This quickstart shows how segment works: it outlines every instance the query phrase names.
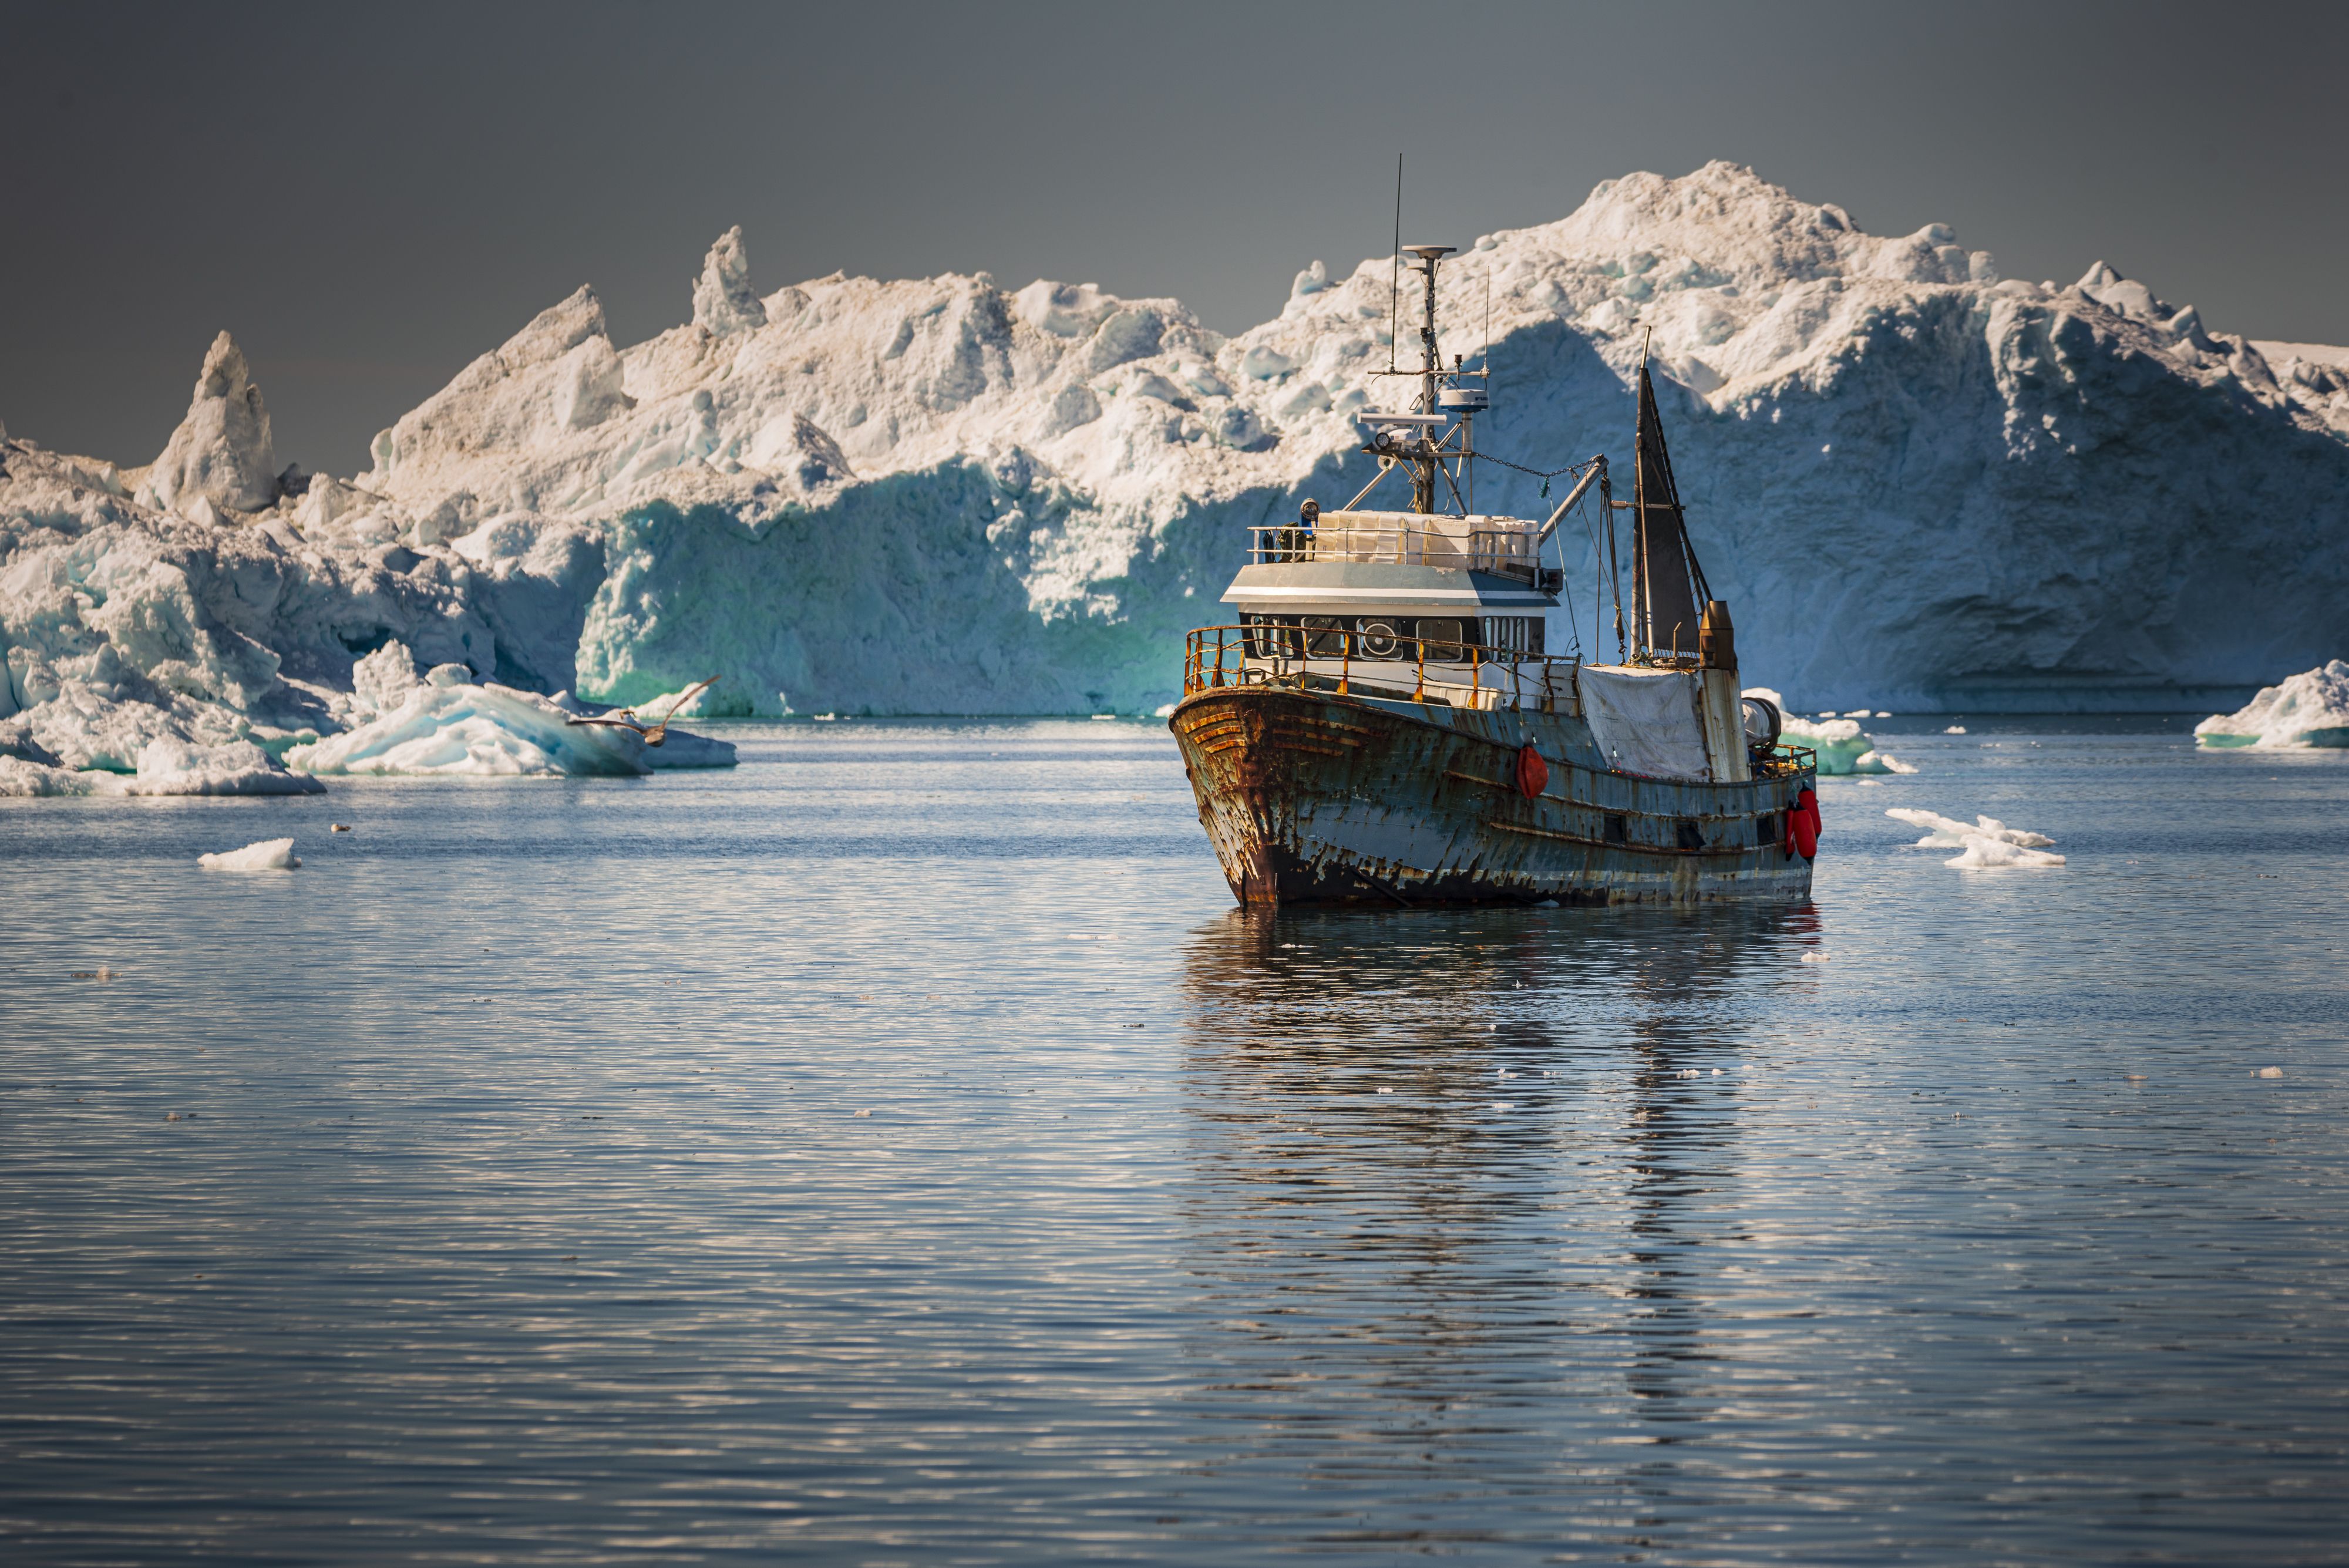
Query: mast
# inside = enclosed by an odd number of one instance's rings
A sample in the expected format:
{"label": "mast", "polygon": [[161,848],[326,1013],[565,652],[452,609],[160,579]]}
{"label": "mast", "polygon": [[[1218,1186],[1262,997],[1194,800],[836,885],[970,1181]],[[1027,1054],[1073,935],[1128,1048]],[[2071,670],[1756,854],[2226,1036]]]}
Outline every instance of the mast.
{"label": "mast", "polygon": [[[1436,327],[1436,274],[1440,260],[1455,250],[1447,244],[1397,246],[1397,254],[1414,257],[1410,269],[1423,274],[1422,363],[1415,370],[1392,367],[1372,376],[1415,377],[1422,384],[1412,412],[1364,415],[1365,421],[1381,427],[1366,450],[1382,459],[1379,473],[1349,505],[1358,504],[1392,468],[1408,468],[1412,477],[1412,512],[1424,515],[1438,514],[1438,493],[1446,494],[1464,516],[1470,509],[1462,482],[1474,483],[1468,469],[1473,459],[1472,429],[1473,416],[1490,408],[1486,389],[1454,384],[1490,377],[1489,367],[1467,371],[1457,357],[1451,369],[1443,365]],[[1459,473],[1447,464],[1447,459],[1457,459]]]}
{"label": "mast", "polygon": [[1637,386],[1638,404],[1635,431],[1632,645],[1636,658],[1643,661],[1659,654],[1668,661],[1698,654],[1702,607],[1711,599],[1710,590],[1687,535],[1685,518],[1662,433],[1644,345]]}
{"label": "mast", "polygon": [[[1439,259],[1455,250],[1450,245],[1417,244],[1402,248],[1415,258],[1413,270],[1423,272],[1423,312],[1420,333],[1423,348],[1422,390],[1417,411],[1432,415],[1439,411],[1442,370],[1436,334],[1436,276]],[[1431,430],[1423,433],[1410,460],[1413,474],[1413,511],[1424,514],[1434,513],[1441,457],[1436,436]]]}

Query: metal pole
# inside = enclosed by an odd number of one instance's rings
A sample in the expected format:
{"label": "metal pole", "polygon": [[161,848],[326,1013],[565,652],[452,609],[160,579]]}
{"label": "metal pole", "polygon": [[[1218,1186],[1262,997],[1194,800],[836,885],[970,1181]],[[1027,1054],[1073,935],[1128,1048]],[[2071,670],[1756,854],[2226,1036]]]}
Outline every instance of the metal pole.
{"label": "metal pole", "polygon": [[1619,662],[1628,659],[1613,518],[1615,507],[1611,498],[1611,483],[1603,466],[1600,471],[1602,508],[1607,523],[1607,566],[1614,613],[1614,626],[1619,640]]}
{"label": "metal pole", "polygon": [[1605,469],[1602,459],[1576,485],[1540,528],[1537,542],[1537,547],[1545,543],[1567,513],[1579,501],[1594,482],[1600,478]]}

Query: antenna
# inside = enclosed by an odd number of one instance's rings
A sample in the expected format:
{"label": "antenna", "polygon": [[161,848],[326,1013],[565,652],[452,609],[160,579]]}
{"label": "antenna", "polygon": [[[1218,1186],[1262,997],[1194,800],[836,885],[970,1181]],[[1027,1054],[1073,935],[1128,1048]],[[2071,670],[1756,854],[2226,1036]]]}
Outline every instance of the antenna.
{"label": "antenna", "polygon": [[1394,210],[1394,245],[1391,275],[1390,372],[1396,370],[1395,341],[1399,327],[1400,213],[1402,188],[1402,153],[1399,151],[1397,159],[1397,177]]}

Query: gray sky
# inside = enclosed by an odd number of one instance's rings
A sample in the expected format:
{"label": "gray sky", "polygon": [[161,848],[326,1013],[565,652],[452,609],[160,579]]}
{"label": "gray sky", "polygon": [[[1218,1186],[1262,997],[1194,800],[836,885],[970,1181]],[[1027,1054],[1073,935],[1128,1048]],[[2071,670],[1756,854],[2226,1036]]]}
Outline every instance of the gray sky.
{"label": "gray sky", "polygon": [[1406,229],[1450,243],[1565,215],[1603,178],[1732,159],[1882,234],[1942,220],[2013,275],[2071,281],[2101,256],[2222,331],[2348,343],[2349,6],[1790,4],[1774,5],[1390,4],[808,5],[425,4],[360,5],[0,5],[0,421],[49,446],[139,462],[151,459],[182,410],[207,341],[223,326],[246,348],[273,414],[280,458],[346,473],[364,466],[367,440],[546,305],[592,282],[624,344],[689,318],[689,286],[710,239],[741,223],[761,291],[839,268],[886,277],[985,269],[1010,287],[1040,275],[1182,298],[1226,332],[1276,313],[1296,269],[1318,255],[1339,268],[1389,248],[1393,153],[1407,154]]}

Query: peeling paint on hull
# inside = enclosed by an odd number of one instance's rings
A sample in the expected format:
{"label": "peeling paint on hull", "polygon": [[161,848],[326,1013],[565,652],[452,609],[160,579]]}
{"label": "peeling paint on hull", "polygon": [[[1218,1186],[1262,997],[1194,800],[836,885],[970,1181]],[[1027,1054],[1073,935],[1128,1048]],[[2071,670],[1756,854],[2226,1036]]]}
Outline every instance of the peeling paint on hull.
{"label": "peeling paint on hull", "polygon": [[[1171,720],[1206,826],[1227,879],[1241,903],[1691,902],[1728,898],[1803,900],[1810,895],[1812,864],[1782,847],[1784,814],[1814,776],[1806,774],[1725,784],[1642,778],[1601,767],[1586,727],[1570,716],[1506,710],[1479,711],[1283,688],[1249,687],[1198,692],[1179,704]],[[1512,783],[1517,748],[1529,741],[1542,753],[1551,775],[1541,795],[1528,799]]]}

